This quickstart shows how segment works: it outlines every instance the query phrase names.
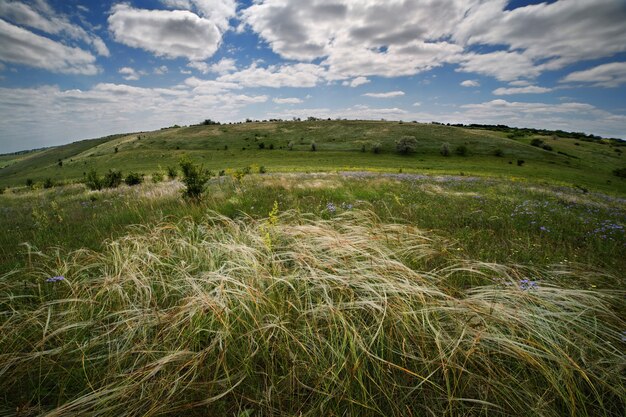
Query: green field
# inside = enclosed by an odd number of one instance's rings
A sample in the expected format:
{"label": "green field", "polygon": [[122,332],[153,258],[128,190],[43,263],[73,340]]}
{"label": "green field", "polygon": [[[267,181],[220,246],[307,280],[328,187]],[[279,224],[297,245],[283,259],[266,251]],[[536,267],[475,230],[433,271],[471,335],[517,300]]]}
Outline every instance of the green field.
{"label": "green field", "polygon": [[[626,180],[612,173],[625,165],[619,142],[540,136],[552,151],[529,144],[537,136],[435,125],[391,122],[311,121],[184,127],[100,139],[23,154],[0,156],[0,185],[8,186],[0,201],[0,415],[189,416],[406,416],[438,415],[622,416],[626,403],[626,291]],[[214,171],[199,202],[184,199],[182,178],[152,181],[185,156]],[[146,174],[142,185],[88,190],[82,182],[84,172],[105,173],[109,168]],[[395,141],[406,135],[418,139],[415,154],[396,154]],[[442,143],[449,143],[451,156],[439,155]],[[44,179],[50,178],[58,185],[43,190]],[[469,150],[464,157],[454,151],[462,144]]]}

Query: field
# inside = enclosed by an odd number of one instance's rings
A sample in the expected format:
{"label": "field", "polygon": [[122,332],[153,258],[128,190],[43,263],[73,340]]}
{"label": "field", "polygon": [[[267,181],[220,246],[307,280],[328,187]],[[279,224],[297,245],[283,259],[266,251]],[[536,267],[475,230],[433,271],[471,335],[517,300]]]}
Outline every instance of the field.
{"label": "field", "polygon": [[[406,123],[314,121],[175,128],[76,143],[61,153],[56,148],[0,158],[0,181],[11,188],[0,196],[0,357],[0,415],[22,415],[223,415],[246,416],[283,415],[446,415],[621,416],[626,405],[626,307],[624,290],[626,263],[626,181],[611,173],[624,165],[616,144],[542,136],[552,151],[529,145],[534,136],[510,138],[503,132]],[[181,178],[152,181],[149,176],[177,163],[182,154],[216,172],[200,202],[183,200]],[[144,184],[92,191],[79,182],[92,167],[102,174],[109,168],[146,173]],[[415,154],[397,155],[393,143],[405,134],[417,138]],[[66,184],[43,189],[40,184],[47,177]],[[438,152],[448,142],[453,154],[445,158]],[[463,144],[469,149],[464,157],[453,152]],[[22,186],[28,177],[36,181],[33,188]]]}

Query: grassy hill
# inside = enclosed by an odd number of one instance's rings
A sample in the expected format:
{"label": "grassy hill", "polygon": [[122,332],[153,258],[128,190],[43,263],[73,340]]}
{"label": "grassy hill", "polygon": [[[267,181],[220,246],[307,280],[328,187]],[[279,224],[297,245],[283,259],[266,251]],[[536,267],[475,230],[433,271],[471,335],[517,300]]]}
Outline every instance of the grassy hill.
{"label": "grassy hill", "polygon": [[[466,174],[509,178],[518,177],[567,185],[575,185],[611,193],[626,194],[626,183],[611,174],[614,169],[623,167],[626,163],[617,142],[583,141],[577,139],[533,134],[510,136],[505,132],[426,124],[374,121],[308,121],[304,122],[260,122],[229,125],[194,126],[115,136],[79,142],[22,155],[0,156],[0,186],[22,186],[28,177],[38,183],[48,178],[56,182],[80,180],[92,168],[103,174],[108,169],[140,172],[148,175],[175,164],[184,155],[215,171],[240,168],[251,165],[264,166],[270,171],[302,171],[367,170],[417,172],[427,172],[441,174]],[[414,137],[417,141],[416,152],[408,156],[395,153],[395,142],[405,136]],[[443,143],[448,143],[452,155],[446,158],[439,153]],[[530,144],[533,139],[542,141],[551,151]],[[467,148],[467,156],[460,156],[454,151],[461,145]],[[518,160],[524,160],[523,166],[516,165]],[[317,151],[310,150],[314,142]]]}

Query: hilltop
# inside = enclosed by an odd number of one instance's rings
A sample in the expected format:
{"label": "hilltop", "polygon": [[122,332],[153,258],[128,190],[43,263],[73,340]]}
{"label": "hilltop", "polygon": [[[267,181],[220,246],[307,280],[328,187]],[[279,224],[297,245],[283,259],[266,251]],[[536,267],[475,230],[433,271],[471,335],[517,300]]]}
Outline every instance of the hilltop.
{"label": "hilltop", "polygon": [[[210,124],[167,128],[156,131],[116,135],[28,152],[0,156],[0,186],[23,186],[28,178],[39,184],[48,178],[57,183],[81,181],[85,174],[93,168],[101,174],[110,169],[139,172],[148,175],[176,164],[184,155],[216,172],[253,165],[262,166],[272,172],[358,170],[417,172],[439,174],[461,174],[510,178],[521,178],[592,189],[615,194],[626,194],[626,184],[612,172],[625,166],[622,149],[626,142],[556,132],[509,128],[505,126],[449,126],[433,123],[429,124],[380,121],[312,120],[308,121],[279,121],[232,124]],[[397,154],[395,147],[396,141],[406,136],[416,138],[415,152],[408,155]],[[443,143],[448,144],[450,156],[441,156]]]}

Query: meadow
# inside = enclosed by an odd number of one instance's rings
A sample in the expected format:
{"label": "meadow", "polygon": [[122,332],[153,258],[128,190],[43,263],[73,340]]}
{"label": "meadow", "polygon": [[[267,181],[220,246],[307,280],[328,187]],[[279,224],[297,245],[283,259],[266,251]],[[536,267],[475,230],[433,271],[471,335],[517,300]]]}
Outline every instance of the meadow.
{"label": "meadow", "polygon": [[[10,188],[0,196],[0,400],[0,415],[100,416],[179,415],[217,416],[318,415],[446,415],[621,416],[626,405],[626,311],[625,294],[626,212],[624,180],[611,174],[623,160],[612,144],[543,137],[555,147],[554,152],[529,145],[532,138],[510,139],[505,133],[425,125],[414,156],[396,155],[391,141],[417,126],[382,121],[345,130],[350,122],[332,122],[322,129],[337,128],[336,136],[325,134],[281,150],[291,132],[273,142],[250,127],[283,129],[281,124],[188,127],[117,137],[77,149],[61,167],[51,149],[13,157],[0,174]],[[200,201],[184,200],[182,180],[158,177],[183,154],[216,172]],[[80,181],[85,160],[100,172],[124,155],[125,169],[146,173],[143,184],[90,190]],[[392,134],[379,155],[356,144],[371,129],[388,129]],[[200,139],[221,129],[242,131],[224,142],[209,142],[214,150],[202,150],[190,135],[197,131]],[[438,153],[444,139],[452,148],[467,143],[470,154],[445,157]],[[61,172],[60,185],[42,189],[37,179]],[[162,159],[148,160],[161,139],[172,148]],[[320,126],[318,122],[282,123],[298,129]],[[233,151],[234,140],[257,148]],[[27,175],[37,180],[31,189],[20,184]],[[17,169],[25,163],[33,168],[28,174]],[[232,151],[233,159],[218,156]]]}

